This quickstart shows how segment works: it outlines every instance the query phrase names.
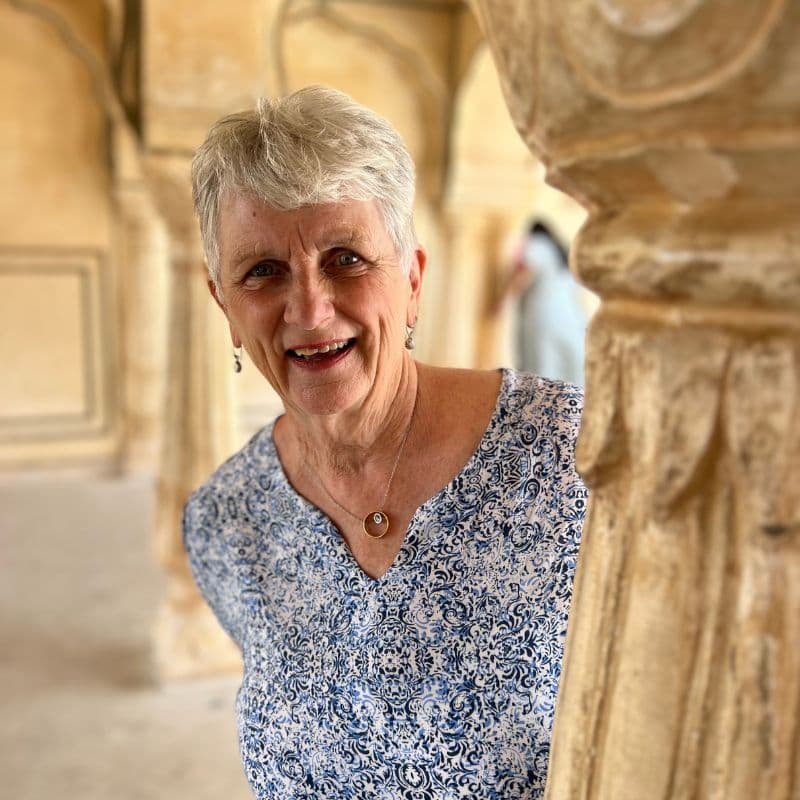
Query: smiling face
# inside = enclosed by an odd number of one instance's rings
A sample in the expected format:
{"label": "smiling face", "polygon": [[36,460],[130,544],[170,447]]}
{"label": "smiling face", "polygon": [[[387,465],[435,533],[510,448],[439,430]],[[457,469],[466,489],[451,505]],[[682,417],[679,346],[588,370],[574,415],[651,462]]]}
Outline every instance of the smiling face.
{"label": "smiling face", "polygon": [[415,322],[425,258],[423,250],[416,250],[408,276],[404,272],[375,201],[345,201],[281,211],[245,194],[228,193],[220,205],[218,232],[221,297],[210,287],[228,319],[234,346],[241,345],[289,408],[313,415],[331,414],[366,405],[390,404],[408,355],[404,349],[405,327]]}

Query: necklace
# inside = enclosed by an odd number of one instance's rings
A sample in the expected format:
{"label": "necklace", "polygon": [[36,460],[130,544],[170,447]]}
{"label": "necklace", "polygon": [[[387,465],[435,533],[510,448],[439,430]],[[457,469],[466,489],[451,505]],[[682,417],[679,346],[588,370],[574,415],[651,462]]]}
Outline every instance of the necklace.
{"label": "necklace", "polygon": [[374,539],[381,539],[387,534],[390,528],[390,519],[384,508],[389,495],[392,483],[411,429],[417,406],[418,394],[417,390],[410,418],[393,464],[384,494],[378,509],[372,511],[362,518],[355,514],[339,502],[331,493],[324,484],[320,476],[313,474],[312,469],[308,461],[304,462],[308,470],[316,479],[325,493],[335,505],[355,520],[361,522],[363,533],[368,537]]}

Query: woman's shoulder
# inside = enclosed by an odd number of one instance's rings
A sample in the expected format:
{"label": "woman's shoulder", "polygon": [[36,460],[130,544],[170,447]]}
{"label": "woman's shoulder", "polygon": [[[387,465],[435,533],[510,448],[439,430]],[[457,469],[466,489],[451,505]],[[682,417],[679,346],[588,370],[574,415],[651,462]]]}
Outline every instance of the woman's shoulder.
{"label": "woman's shoulder", "polygon": [[583,392],[581,387],[567,381],[552,379],[507,367],[491,370],[449,368],[418,364],[418,368],[425,377],[427,385],[431,386],[440,395],[450,397],[485,395],[500,400],[513,397],[516,401],[526,396],[535,403],[564,403],[569,411],[582,408]]}
{"label": "woman's shoulder", "polygon": [[574,470],[574,452],[580,426],[583,404],[583,392],[580,386],[568,382],[546,378],[530,373],[507,369],[503,373],[503,384],[498,400],[492,437],[497,444],[510,453],[535,452],[540,460],[548,453],[566,470]]}
{"label": "woman's shoulder", "polygon": [[[495,439],[497,449],[506,463],[518,461],[528,463],[536,474],[536,486],[542,497],[552,498],[555,507],[559,508],[563,520],[582,521],[586,506],[587,490],[576,470],[575,453],[583,405],[583,389],[578,385],[560,380],[546,378],[530,373],[506,369],[499,407]],[[579,526],[568,539],[576,545],[580,537]]]}
{"label": "woman's shoulder", "polygon": [[583,407],[583,389],[578,385],[508,368],[496,370],[479,370],[429,367],[424,367],[425,384],[435,399],[434,406],[442,423],[459,426],[475,412],[479,418],[490,417],[490,425],[495,424],[505,427],[534,423],[543,424],[550,428],[563,427],[577,434]]}
{"label": "woman's shoulder", "polygon": [[263,476],[270,473],[272,443],[271,434],[272,425],[268,425],[254,436],[237,452],[220,465],[205,482],[191,494],[184,507],[182,522],[183,543],[194,579],[199,589],[227,632],[241,649],[245,630],[244,616],[237,575],[242,568],[234,555],[246,540],[240,537],[247,526],[242,524],[247,516],[247,500],[252,494],[253,481],[261,482]]}
{"label": "woman's shoulder", "polygon": [[192,493],[185,504],[184,515],[184,528],[194,520],[198,521],[209,514],[218,517],[222,506],[228,505],[230,499],[245,494],[249,484],[259,476],[270,476],[278,465],[272,438],[273,422],[259,431],[239,450],[227,459],[196,489]]}
{"label": "woman's shoulder", "polygon": [[421,386],[439,415],[449,415],[452,411],[469,407],[494,407],[503,381],[501,370],[485,370],[439,367],[418,363],[417,368]]}
{"label": "woman's shoulder", "polygon": [[515,412],[526,418],[541,418],[554,422],[561,421],[571,424],[579,424],[582,413],[584,396],[582,387],[571,382],[543,377],[532,373],[505,368],[500,400],[507,410]]}

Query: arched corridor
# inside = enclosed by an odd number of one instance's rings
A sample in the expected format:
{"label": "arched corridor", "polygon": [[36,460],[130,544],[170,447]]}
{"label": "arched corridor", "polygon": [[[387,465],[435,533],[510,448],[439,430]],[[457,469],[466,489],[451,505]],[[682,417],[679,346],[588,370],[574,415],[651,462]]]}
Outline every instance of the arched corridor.
{"label": "arched corridor", "polygon": [[208,295],[187,177],[191,155],[214,118],[307,82],[331,82],[376,108],[404,133],[418,165],[417,228],[431,255],[417,352],[432,363],[491,366],[510,360],[509,319],[488,314],[512,239],[532,214],[545,216],[568,238],[586,221],[573,246],[572,270],[602,300],[587,339],[587,405],[576,455],[593,499],[564,673],[547,800],[799,799],[800,549],[798,354],[800,166],[798,0],[678,0],[648,5],[630,0],[473,0],[230,0],[224,4],[191,0],[3,0],[0,4],[0,63],[4,117],[0,135],[0,360],[0,590],[3,639],[12,643],[2,660],[2,770],[16,776],[16,800],[123,795],[111,788],[121,778],[134,797],[228,796],[227,776],[239,773],[229,711],[233,680],[238,658],[191,584],[179,532],[180,510],[190,490],[278,409],[278,400],[250,366],[234,381],[228,331]]}

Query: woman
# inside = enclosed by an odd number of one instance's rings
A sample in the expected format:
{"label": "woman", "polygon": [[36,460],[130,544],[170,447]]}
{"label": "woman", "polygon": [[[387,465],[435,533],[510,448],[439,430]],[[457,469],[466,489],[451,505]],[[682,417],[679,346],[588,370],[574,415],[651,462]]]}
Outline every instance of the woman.
{"label": "woman", "polygon": [[578,384],[583,384],[584,343],[587,319],[579,298],[580,287],[575,282],[569,270],[567,253],[546,225],[537,221],[531,225],[523,254],[523,267],[531,277],[530,284],[520,297],[519,304],[518,350],[521,368],[546,377],[559,378]]}
{"label": "woman", "polygon": [[574,387],[517,373],[438,369],[415,362],[410,355],[426,260],[412,228],[413,164],[397,133],[381,118],[336,91],[313,87],[217,122],[194,159],[192,185],[210,272],[209,287],[229,322],[233,347],[243,348],[283,400],[285,413],[224,464],[188,501],[184,519],[185,542],[197,585],[244,655],[244,680],[236,701],[241,750],[248,779],[257,798],[539,798],[543,791],[566,622],[586,493],[572,466],[581,394]]}
{"label": "woman", "polygon": [[580,300],[580,287],[574,280],[569,270],[567,252],[547,225],[539,220],[530,225],[505,286],[492,309],[497,314],[507,299],[517,298],[516,332],[517,346],[517,367],[545,377],[562,379],[579,385],[583,384],[584,345],[587,317]]}

